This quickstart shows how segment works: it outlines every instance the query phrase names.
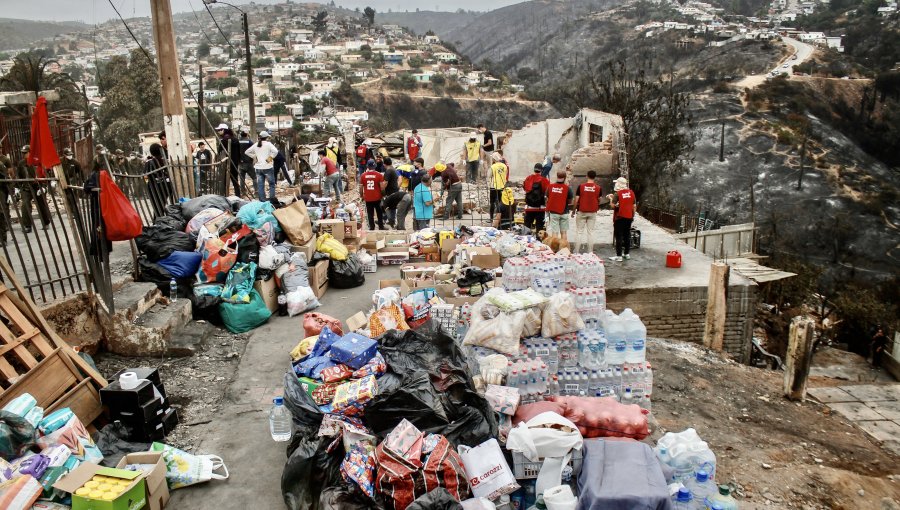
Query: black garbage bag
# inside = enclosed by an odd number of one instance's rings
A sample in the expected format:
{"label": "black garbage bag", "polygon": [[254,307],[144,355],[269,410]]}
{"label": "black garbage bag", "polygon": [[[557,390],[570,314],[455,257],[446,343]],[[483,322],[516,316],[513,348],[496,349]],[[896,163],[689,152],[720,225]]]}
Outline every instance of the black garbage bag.
{"label": "black garbage bag", "polygon": [[222,301],[221,297],[209,295],[198,295],[194,292],[191,292],[188,297],[192,305],[192,318],[195,320],[204,320],[217,326],[224,326],[219,310],[219,305]]}
{"label": "black garbage bag", "polygon": [[107,467],[115,467],[123,456],[130,453],[149,451],[151,444],[149,443],[133,442],[128,439],[129,435],[128,431],[124,424],[116,420],[102,428],[95,439],[96,444],[103,454],[104,458],[101,464]]}
{"label": "black garbage bag", "polygon": [[156,262],[171,255],[175,251],[191,252],[195,250],[195,242],[189,234],[174,229],[169,226],[156,224],[152,226],[145,226],[141,234],[134,240],[139,251],[146,256],[149,261]]}
{"label": "black garbage bag", "polygon": [[385,507],[379,502],[374,501],[363,493],[355,483],[325,488],[321,493],[319,510],[384,510]]}
{"label": "black garbage bag", "polygon": [[7,411],[0,411],[0,439],[0,458],[10,462],[20,457],[35,444],[37,437],[36,429],[23,417]]}
{"label": "black garbage bag", "polygon": [[465,354],[435,321],[428,321],[415,331],[389,331],[379,338],[379,351],[385,359],[390,371],[379,380],[379,393],[366,407],[364,420],[369,428],[382,439],[405,417],[423,431],[442,434],[455,446],[462,445],[475,446],[497,435],[496,416],[488,402],[476,392]]}
{"label": "black garbage bag", "polygon": [[324,415],[310,395],[305,391],[296,375],[290,370],[284,374],[284,401],[287,408],[292,413],[295,434],[287,451],[290,457],[296,442],[294,439],[311,431],[314,436],[322,422]]}
{"label": "black garbage bag", "polygon": [[[146,256],[142,255],[138,257],[139,281],[154,283],[164,296],[170,296],[170,283],[173,276],[167,269],[157,263],[149,261]],[[177,297],[189,297],[192,293],[192,286],[195,280],[192,276],[187,278],[177,279]]]}
{"label": "black garbage bag", "polygon": [[154,225],[158,226],[167,227],[177,231],[184,231],[187,225],[187,221],[183,220],[180,216],[171,216],[169,215],[157,217],[154,221]]}
{"label": "black garbage bag", "polygon": [[330,287],[341,289],[346,289],[358,287],[364,285],[365,281],[365,276],[363,272],[363,268],[356,254],[350,254],[346,260],[342,261],[332,260],[328,269],[328,281]]}
{"label": "black garbage bag", "polygon": [[248,263],[253,262],[258,264],[259,260],[258,257],[260,249],[260,245],[257,236],[251,233],[250,235],[247,235],[238,241],[237,246],[237,261],[239,262]]}
{"label": "black garbage bag", "polygon": [[416,499],[408,506],[406,510],[462,510],[463,506],[443,487],[439,487]]}
{"label": "black garbage bag", "polygon": [[288,459],[283,471],[281,485],[284,502],[289,510],[320,510],[320,495],[324,488],[341,486],[345,484],[339,470],[345,454],[342,442],[331,452],[326,451],[333,439],[328,437],[317,437],[314,433],[299,440],[293,452]]}
{"label": "black garbage bag", "polygon": [[231,205],[225,197],[209,194],[195,198],[181,204],[181,217],[188,221],[203,210],[210,208],[215,208],[224,211],[231,210]]}
{"label": "black garbage bag", "polygon": [[312,266],[320,261],[325,260],[331,260],[328,254],[322,252],[316,251],[308,262],[308,266]]}

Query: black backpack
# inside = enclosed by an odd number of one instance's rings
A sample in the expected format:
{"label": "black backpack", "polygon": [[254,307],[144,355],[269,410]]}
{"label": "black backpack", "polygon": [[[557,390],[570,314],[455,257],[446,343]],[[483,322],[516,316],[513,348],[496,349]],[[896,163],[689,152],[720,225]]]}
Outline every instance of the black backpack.
{"label": "black backpack", "polygon": [[527,206],[532,207],[543,207],[545,204],[545,195],[540,181],[536,181],[532,184],[532,188],[526,193],[525,201]]}

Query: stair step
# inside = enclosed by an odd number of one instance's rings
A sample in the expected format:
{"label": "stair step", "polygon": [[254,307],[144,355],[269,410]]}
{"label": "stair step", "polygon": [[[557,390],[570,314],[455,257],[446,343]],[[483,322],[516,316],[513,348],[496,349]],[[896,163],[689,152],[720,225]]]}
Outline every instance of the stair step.
{"label": "stair step", "polygon": [[172,340],[176,335],[180,335],[192,318],[192,306],[190,300],[182,299],[172,302],[158,297],[150,306],[135,307],[133,311],[144,309],[138,316],[130,312],[118,311],[106,324],[104,331],[105,346],[109,351],[126,356],[148,356],[165,355],[186,356],[194,353],[183,346],[173,347]]}
{"label": "stair step", "polygon": [[132,321],[141,316],[154,306],[161,296],[161,293],[155,284],[146,282],[131,282],[124,285],[114,292],[113,297],[116,314],[124,317],[128,320]]}

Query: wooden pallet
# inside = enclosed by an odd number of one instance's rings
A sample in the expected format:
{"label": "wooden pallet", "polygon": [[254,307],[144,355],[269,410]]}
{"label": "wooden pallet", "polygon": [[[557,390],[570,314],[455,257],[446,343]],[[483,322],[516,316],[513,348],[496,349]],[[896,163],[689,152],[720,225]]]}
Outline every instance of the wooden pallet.
{"label": "wooden pallet", "polygon": [[0,255],[0,267],[4,281],[12,285],[15,291],[0,283],[0,408],[24,393],[30,393],[47,413],[68,406],[87,427],[102,411],[98,390],[107,385],[106,380],[77,354],[65,341],[60,338],[38,310],[13,273],[5,258]]}

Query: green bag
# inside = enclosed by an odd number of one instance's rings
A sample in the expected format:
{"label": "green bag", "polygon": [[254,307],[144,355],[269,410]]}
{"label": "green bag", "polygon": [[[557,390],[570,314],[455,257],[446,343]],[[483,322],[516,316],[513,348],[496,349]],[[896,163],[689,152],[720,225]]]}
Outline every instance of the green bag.
{"label": "green bag", "polygon": [[224,302],[219,305],[219,312],[226,328],[233,333],[243,333],[252,330],[266,322],[271,315],[271,311],[267,307],[263,299],[256,290],[251,290],[249,295],[250,299],[249,303],[232,303]]}

